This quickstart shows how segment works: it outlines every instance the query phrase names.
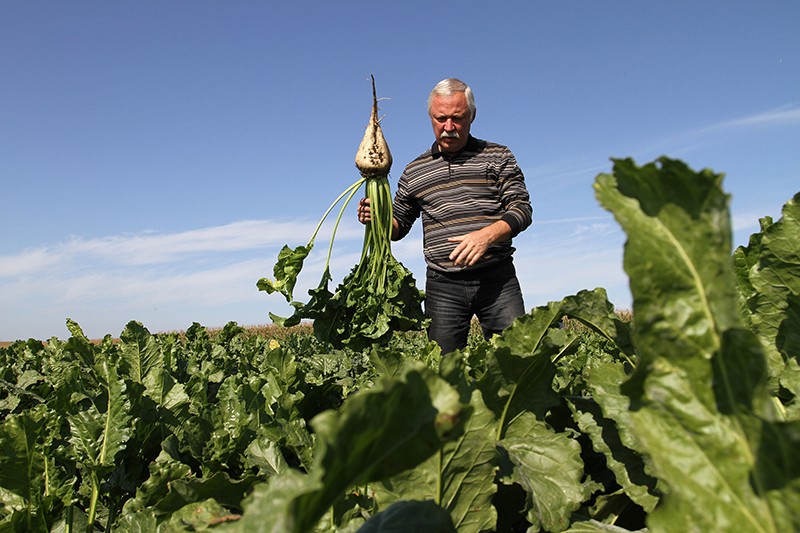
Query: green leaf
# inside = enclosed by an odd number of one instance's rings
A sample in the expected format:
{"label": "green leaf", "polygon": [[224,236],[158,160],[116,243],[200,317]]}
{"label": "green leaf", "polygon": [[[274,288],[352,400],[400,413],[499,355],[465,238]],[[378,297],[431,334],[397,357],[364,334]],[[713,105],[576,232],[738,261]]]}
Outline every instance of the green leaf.
{"label": "green leaf", "polygon": [[254,476],[245,476],[240,479],[233,479],[224,472],[217,472],[206,478],[199,478],[191,476],[186,476],[170,482],[168,492],[153,506],[158,514],[172,514],[190,504],[202,502],[211,499],[230,508],[236,509],[241,508],[244,499],[254,485],[256,480]]}
{"label": "green leaf", "polygon": [[[312,299],[302,310],[302,317],[314,320],[314,331],[317,338],[338,348],[346,347],[359,351],[374,344],[386,344],[396,331],[420,330],[428,323],[422,311],[423,293],[417,288],[411,272],[390,255],[382,256],[368,254],[364,260],[354,267],[332,294],[321,287],[311,293]],[[382,266],[381,274],[375,274],[369,267],[380,262]]]}
{"label": "green leaf", "polygon": [[74,321],[68,318],[66,322],[67,327],[72,335],[68,341],[65,349],[78,356],[78,357],[85,367],[92,367],[94,360],[95,348],[92,343],[85,335],[79,325]]}
{"label": "green leaf", "polygon": [[605,289],[597,288],[592,291],[581,291],[575,295],[566,297],[561,303],[560,310],[564,315],[579,321],[594,331],[602,335],[613,342],[629,359],[635,359],[635,352],[631,337],[630,326],[619,318],[615,312],[614,306],[608,301]]}
{"label": "green leaf", "polygon": [[[361,178],[348,188],[336,199],[322,218],[307,246],[293,249],[284,246],[274,268],[275,282],[263,277],[257,283],[258,288],[269,293],[281,291],[295,311],[288,318],[269,313],[275,324],[286,327],[298,324],[304,319],[313,320],[315,337],[339,349],[347,347],[359,352],[373,344],[386,345],[396,331],[421,330],[429,323],[422,310],[423,292],[417,288],[412,273],[393,257],[391,250],[391,195],[388,176]],[[337,228],[348,202],[365,181],[367,195],[373,207],[371,223],[366,225],[360,260],[332,293],[328,290],[330,256]],[[335,224],[323,276],[317,288],[309,291],[310,301],[306,304],[292,300],[292,291],[298,274],[323,221],[339,201],[347,196]]]}
{"label": "green leaf", "polygon": [[23,413],[11,415],[4,419],[0,428],[0,487],[10,491],[20,496],[29,504],[35,506],[41,499],[43,495],[46,461],[42,444],[43,433],[46,429],[45,410],[43,405]]}
{"label": "green leaf", "polygon": [[781,387],[789,398],[784,406],[787,420],[794,421],[800,420],[800,363],[796,360],[790,360],[779,377],[779,382]]}
{"label": "green leaf", "polygon": [[265,291],[269,294],[275,292],[279,292],[285,296],[287,301],[291,301],[294,287],[305,260],[313,248],[313,239],[305,246],[299,246],[293,249],[286,245],[281,250],[278,256],[278,260],[274,266],[273,270],[275,281],[266,278],[262,278],[257,281],[258,290]]}
{"label": "green leaf", "polygon": [[159,370],[164,370],[160,358],[161,354],[154,337],[150,333],[141,323],[130,321],[120,335],[120,349],[123,361],[127,364],[129,377],[136,382],[145,384],[151,374]]}
{"label": "green leaf", "polygon": [[212,498],[202,501],[190,503],[173,513],[162,529],[174,531],[201,531],[212,528],[213,526],[224,522],[228,519],[238,519],[238,516],[233,515],[224,507]]}
{"label": "green leaf", "polygon": [[119,376],[113,363],[104,358],[98,364],[98,370],[103,378],[106,386],[105,395],[99,398],[86,409],[68,417],[70,428],[69,442],[74,446],[73,455],[78,462],[94,470],[113,468],[115,455],[122,449],[132,433],[129,399],[125,396],[125,383]]}
{"label": "green leaf", "polygon": [[[164,426],[175,428],[188,419],[188,410],[189,398],[182,383],[178,383],[173,372],[176,349],[173,343],[154,336],[138,322],[130,321],[121,334],[119,346],[122,359],[125,365],[127,375],[137,384],[144,386],[144,395],[156,403],[156,408],[147,413],[148,418],[140,417],[139,424],[145,424],[149,427],[136,430],[143,433],[162,432]],[[144,411],[144,408],[132,404],[132,409],[137,412]],[[133,403],[135,398],[131,397]]]}
{"label": "green leaf", "polygon": [[[269,502],[273,524],[281,524],[284,532],[309,531],[350,486],[380,480],[414,467],[435,453],[446,441],[459,437],[470,411],[469,406],[461,405],[457,392],[433,372],[419,365],[412,365],[399,379],[384,379],[374,387],[349,396],[337,413],[326,411],[315,417],[312,424],[316,432],[318,447],[309,477],[297,477],[291,470],[270,479],[269,491],[284,494],[274,496],[284,502],[279,505]],[[251,510],[255,504],[251,502],[245,507],[245,520],[251,513],[260,516],[264,509]]]}
{"label": "green leaf", "polygon": [[[707,170],[694,172],[681,162],[664,158],[640,168],[629,160],[615,161],[613,175],[599,175],[595,187],[599,201],[612,212],[628,234],[624,262],[634,300],[634,343],[641,361],[631,380],[622,389],[630,397],[635,433],[652,462],[654,474],[664,483],[665,502],[647,518],[650,528],[666,531],[788,531],[800,527],[797,514],[787,509],[798,500],[798,455],[784,453],[799,443],[793,427],[773,422],[774,413],[770,412],[765,358],[756,337],[743,328],[737,306],[738,296],[730,258],[731,235],[727,196],[721,190],[722,176]],[[770,456],[769,468],[755,459]]]}
{"label": "green leaf", "polygon": [[256,485],[251,493],[243,502],[244,513],[241,520],[228,526],[224,531],[247,533],[282,533],[311,531],[305,516],[294,511],[297,501],[320,490],[321,484],[318,478],[303,474],[296,470],[291,469],[278,476],[274,476],[266,483]]}
{"label": "green leaf", "polygon": [[528,507],[528,520],[532,524],[529,531],[562,531],[570,522],[570,515],[600,487],[594,483],[584,480],[584,467],[579,443],[565,434],[555,432],[543,422],[539,421],[530,413],[524,413],[508,429],[505,437],[499,443],[513,465],[513,473],[508,480],[519,484],[526,490]]}
{"label": "green leaf", "polygon": [[630,499],[639,505],[647,512],[651,512],[659,500],[660,495],[656,489],[657,481],[650,472],[649,460],[643,453],[642,447],[635,435],[632,421],[629,410],[630,400],[619,391],[619,386],[627,377],[620,363],[605,363],[594,360],[588,362],[589,389],[592,394],[593,401],[582,401],[578,399],[570,403],[575,419],[581,430],[589,436],[596,451],[604,454],[607,466],[614,474],[616,480]]}
{"label": "green leaf", "polygon": [[552,388],[555,367],[552,361],[570,342],[563,331],[550,327],[561,318],[558,304],[552,303],[547,306],[534,309],[529,314],[519,318],[499,337],[494,339],[495,349],[487,354],[485,373],[477,383],[486,404],[494,413],[498,420],[496,439],[501,439],[507,427],[518,417],[527,412],[532,412],[542,419],[549,409],[559,402]]}
{"label": "green leaf", "polygon": [[561,533],[645,533],[649,530],[644,529],[640,529],[632,532],[631,530],[621,527],[600,522],[596,520],[574,521],[570,527]]}
{"label": "green leaf", "polygon": [[124,514],[119,518],[115,524],[113,531],[117,533],[160,533],[154,511],[151,509],[146,509],[134,513]]}
{"label": "green leaf", "polygon": [[769,217],[762,219],[761,232],[751,236],[748,246],[740,246],[734,253],[735,270],[740,291],[743,316],[750,329],[757,335],[768,357],[770,374],[775,378],[784,372],[785,366],[790,360],[800,361],[800,288],[800,192],[783,207],[781,219],[773,223]]}
{"label": "green leaf", "polygon": [[445,444],[440,451],[413,469],[406,470],[375,485],[375,499],[380,508],[405,500],[431,500],[448,511],[453,524],[459,533],[476,532],[494,530],[497,514],[491,500],[496,492],[495,475],[497,460],[495,433],[496,418],[484,404],[479,391],[473,390],[470,404],[474,412],[465,425],[463,434],[458,438]]}
{"label": "green leaf", "polygon": [[125,514],[133,514],[148,509],[153,510],[155,505],[166,496],[173,482],[191,477],[191,469],[188,465],[177,460],[168,453],[162,450],[156,459],[148,466],[150,475],[136,490],[135,497],[127,501],[124,508]]}
{"label": "green leaf", "polygon": [[[722,176],[707,170],[695,173],[680,161],[663,159],[640,168],[630,160],[615,160],[614,175],[599,174],[595,186],[597,195],[604,207],[612,211],[627,234],[624,263],[634,298],[634,315],[638,336],[635,340],[637,352],[658,353],[702,366],[694,360],[698,346],[704,348],[706,358],[711,358],[711,347],[720,345],[720,330],[740,324],[735,301],[735,288],[730,268],[731,234],[728,207],[729,197],[721,191]],[[642,326],[646,326],[645,334],[654,329],[657,335],[642,334]],[[712,320],[719,324],[719,328],[707,327]]]}
{"label": "green leaf", "polygon": [[280,474],[290,468],[284,457],[278,444],[270,439],[261,437],[252,440],[244,452],[245,458],[244,466],[248,469],[253,468],[269,475]]}

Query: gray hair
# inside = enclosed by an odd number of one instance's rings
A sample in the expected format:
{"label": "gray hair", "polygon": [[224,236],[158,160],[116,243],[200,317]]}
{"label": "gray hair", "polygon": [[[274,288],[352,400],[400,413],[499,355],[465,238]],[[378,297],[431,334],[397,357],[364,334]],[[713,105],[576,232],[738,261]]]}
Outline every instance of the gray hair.
{"label": "gray hair", "polygon": [[455,78],[447,78],[437,83],[432,90],[428,98],[428,114],[430,114],[431,106],[434,96],[442,96],[446,97],[451,95],[456,92],[461,92],[465,94],[470,112],[470,120],[474,120],[476,112],[476,107],[473,93],[471,89],[467,84],[460,80]]}

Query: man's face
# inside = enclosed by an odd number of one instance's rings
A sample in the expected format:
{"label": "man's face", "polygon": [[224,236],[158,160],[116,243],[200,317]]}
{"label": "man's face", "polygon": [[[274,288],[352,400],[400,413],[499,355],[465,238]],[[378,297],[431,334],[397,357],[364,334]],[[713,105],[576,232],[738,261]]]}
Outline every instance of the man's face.
{"label": "man's face", "polygon": [[431,121],[434,133],[441,151],[450,154],[460,151],[467,144],[471,123],[471,118],[466,96],[463,92],[455,92],[449,96],[434,96],[431,102],[430,111]]}

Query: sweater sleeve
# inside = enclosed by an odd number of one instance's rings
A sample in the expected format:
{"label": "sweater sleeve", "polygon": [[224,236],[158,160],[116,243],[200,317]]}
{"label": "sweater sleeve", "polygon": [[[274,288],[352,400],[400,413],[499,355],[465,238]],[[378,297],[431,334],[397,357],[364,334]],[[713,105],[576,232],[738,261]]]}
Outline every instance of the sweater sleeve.
{"label": "sweater sleeve", "polygon": [[528,190],[525,183],[523,174],[513,154],[508,150],[499,170],[499,183],[501,190],[501,199],[505,213],[500,218],[511,226],[512,238],[531,226],[533,211]]}

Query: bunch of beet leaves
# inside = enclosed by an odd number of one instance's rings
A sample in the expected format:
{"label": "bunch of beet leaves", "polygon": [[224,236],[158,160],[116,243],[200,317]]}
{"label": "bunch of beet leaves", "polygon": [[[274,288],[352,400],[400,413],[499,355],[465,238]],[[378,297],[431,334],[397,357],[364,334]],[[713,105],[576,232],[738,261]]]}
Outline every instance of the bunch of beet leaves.
{"label": "bunch of beet leaves", "polygon": [[[273,323],[284,326],[296,325],[305,319],[313,320],[315,337],[338,348],[346,346],[357,350],[375,344],[385,344],[395,331],[421,330],[428,323],[422,311],[423,292],[418,289],[412,273],[393,256],[391,249],[392,219],[392,197],[388,178],[392,158],[380,124],[375,86],[372,78],[373,102],[370,119],[356,156],[356,165],[362,177],[341,193],[323,215],[307,244],[293,249],[286,245],[281,250],[274,268],[274,280],[261,277],[256,286],[267,293],[280,292],[295,310],[291,317],[282,317],[269,313]],[[327,285],[332,279],[330,272],[330,259],[336,231],[347,206],[363,184],[370,202],[371,218],[365,225],[364,239],[360,260],[332,294]],[[293,300],[293,290],[305,259],[311,251],[316,237],[325,219],[344,198],[333,229],[322,279],[316,288],[309,290],[310,300],[305,303]]]}

